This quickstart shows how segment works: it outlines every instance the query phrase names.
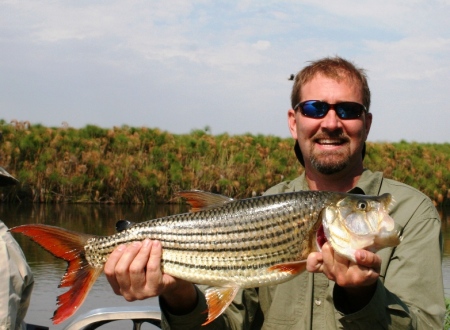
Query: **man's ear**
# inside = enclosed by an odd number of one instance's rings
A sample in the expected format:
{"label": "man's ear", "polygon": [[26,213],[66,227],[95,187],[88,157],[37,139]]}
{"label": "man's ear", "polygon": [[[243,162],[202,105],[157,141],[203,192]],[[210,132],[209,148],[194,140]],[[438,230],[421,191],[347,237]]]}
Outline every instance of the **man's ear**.
{"label": "man's ear", "polygon": [[289,110],[288,111],[288,123],[289,131],[291,132],[291,136],[296,140],[297,140],[297,121],[296,114],[295,110],[291,109]]}
{"label": "man's ear", "polygon": [[366,113],[365,116],[365,121],[366,137],[365,135],[366,141],[369,134],[372,122],[372,117],[373,119],[372,113]]}

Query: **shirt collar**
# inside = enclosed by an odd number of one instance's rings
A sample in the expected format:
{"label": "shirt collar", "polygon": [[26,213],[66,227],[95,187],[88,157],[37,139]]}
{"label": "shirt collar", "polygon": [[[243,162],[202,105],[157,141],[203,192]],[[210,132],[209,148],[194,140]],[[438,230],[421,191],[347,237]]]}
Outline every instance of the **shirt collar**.
{"label": "shirt collar", "polygon": [[379,195],[383,178],[383,176],[382,172],[373,172],[367,169],[365,169],[362,174],[356,185],[352,190],[352,191],[357,188],[361,190],[365,195],[371,195],[375,196]]}
{"label": "shirt collar", "polygon": [[[378,196],[380,191],[383,178],[383,174],[380,172],[373,172],[367,169],[365,169],[362,174],[355,187],[350,190],[349,193],[369,195]],[[305,175],[305,171],[295,180],[298,180],[297,184],[294,185],[294,191],[303,190],[310,190],[308,186],[307,181]]]}

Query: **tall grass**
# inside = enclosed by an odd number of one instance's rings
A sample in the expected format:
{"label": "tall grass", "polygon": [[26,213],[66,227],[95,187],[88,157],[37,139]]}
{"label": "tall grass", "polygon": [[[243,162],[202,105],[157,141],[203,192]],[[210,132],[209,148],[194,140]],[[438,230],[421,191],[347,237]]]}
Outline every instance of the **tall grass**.
{"label": "tall grass", "polygon": [[444,329],[446,330],[450,329],[450,298],[446,298],[445,302],[446,304],[446,311],[444,325]]}
{"label": "tall grass", "polygon": [[[211,135],[208,130],[193,130],[190,134],[176,135],[157,129],[122,126],[108,129],[90,125],[80,129],[65,127],[54,128],[15,122],[11,125],[0,119],[2,138],[0,145],[0,165],[21,181],[17,187],[2,190],[2,200],[9,201],[92,203],[149,203],[170,201],[175,191],[189,189],[200,189],[240,198],[259,195],[269,187],[281,181],[298,176],[302,170],[293,153],[293,140],[271,136],[255,135]],[[386,176],[414,186],[432,198],[437,206],[450,202],[450,144],[425,144],[401,142],[397,143],[368,143],[365,166],[375,171],[383,171]]]}

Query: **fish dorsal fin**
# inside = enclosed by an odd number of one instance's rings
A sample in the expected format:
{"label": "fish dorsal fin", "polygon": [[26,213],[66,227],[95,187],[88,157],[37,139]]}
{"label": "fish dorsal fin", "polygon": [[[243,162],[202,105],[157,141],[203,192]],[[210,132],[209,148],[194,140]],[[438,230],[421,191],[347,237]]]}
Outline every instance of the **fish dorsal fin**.
{"label": "fish dorsal fin", "polygon": [[134,222],[127,220],[123,220],[123,219],[116,222],[116,230],[117,232],[121,232],[131,227],[135,224]]}
{"label": "fish dorsal fin", "polygon": [[214,320],[223,313],[225,309],[229,306],[235,297],[239,289],[239,286],[234,286],[230,287],[214,287],[208,288],[205,292],[205,296],[208,307],[208,316],[206,321],[202,324],[203,326],[208,324]]}
{"label": "fish dorsal fin", "polygon": [[189,191],[181,191],[176,193],[176,195],[186,199],[187,203],[189,203],[191,207],[191,212],[195,212],[203,210],[210,209],[215,207],[222,206],[230,202],[235,201],[232,198],[218,194],[197,190],[191,190]]}

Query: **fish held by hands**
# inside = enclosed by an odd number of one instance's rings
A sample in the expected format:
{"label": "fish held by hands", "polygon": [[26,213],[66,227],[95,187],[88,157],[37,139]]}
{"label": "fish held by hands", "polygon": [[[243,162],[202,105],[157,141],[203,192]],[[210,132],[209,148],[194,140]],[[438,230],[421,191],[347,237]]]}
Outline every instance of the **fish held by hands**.
{"label": "fish held by hands", "polygon": [[109,255],[118,245],[146,239],[159,240],[162,245],[162,272],[193,283],[211,286],[205,293],[208,306],[208,316],[205,324],[212,322],[230,305],[239,289],[272,285],[287,281],[298,275],[306,269],[306,260],[309,253],[320,250],[321,246],[328,241],[336,252],[350,260],[355,260],[354,254],[357,249],[365,249],[375,252],[383,248],[396,246],[401,242],[400,230],[388,213],[392,195],[370,196],[320,191],[302,191],[237,200],[221,195],[195,190],[179,192],[179,196],[185,198],[192,208],[190,213],[177,214],[134,224],[121,221],[116,226],[119,232],[110,236],[97,236],[74,232],[62,228],[40,224],[26,225],[11,228],[11,232],[24,234],[54,255],[68,262],[68,267],[58,286],[70,288],[57,298],[57,308],[52,319],[54,324],[59,324],[74,314],[83,302],[92,286],[101,273]]}

